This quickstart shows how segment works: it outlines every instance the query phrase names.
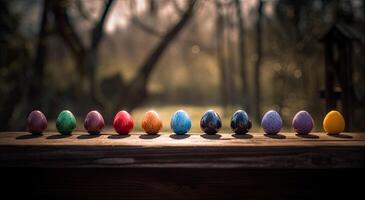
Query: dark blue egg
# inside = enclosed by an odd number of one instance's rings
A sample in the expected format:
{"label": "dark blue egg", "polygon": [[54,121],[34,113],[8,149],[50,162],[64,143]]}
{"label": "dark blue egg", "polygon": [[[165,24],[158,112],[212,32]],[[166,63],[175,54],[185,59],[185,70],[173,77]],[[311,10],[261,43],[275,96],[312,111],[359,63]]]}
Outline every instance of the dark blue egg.
{"label": "dark blue egg", "polygon": [[217,112],[216,112],[212,110],[208,110],[202,117],[200,123],[201,130],[207,134],[215,134],[219,131],[222,126],[221,118],[220,117]]}
{"label": "dark blue egg", "polygon": [[231,127],[233,131],[237,134],[245,134],[248,132],[252,125],[251,121],[250,121],[248,116],[246,112],[242,110],[237,110],[233,115],[231,119]]}

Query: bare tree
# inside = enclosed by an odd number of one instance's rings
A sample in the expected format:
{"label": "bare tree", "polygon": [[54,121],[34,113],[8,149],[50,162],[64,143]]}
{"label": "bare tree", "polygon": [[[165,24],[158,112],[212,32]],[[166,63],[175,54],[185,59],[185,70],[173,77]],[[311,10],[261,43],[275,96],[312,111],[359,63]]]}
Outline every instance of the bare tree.
{"label": "bare tree", "polygon": [[226,72],[224,52],[224,45],[222,44],[224,36],[223,31],[224,23],[224,19],[222,13],[222,6],[220,0],[216,0],[215,2],[216,12],[216,42],[218,65],[220,72],[220,84],[221,102],[224,113],[226,110],[228,105],[228,101],[227,97],[228,97],[227,87],[226,82],[227,84],[226,77]]}
{"label": "bare tree", "polygon": [[47,55],[47,51],[46,38],[49,33],[49,9],[50,5],[49,1],[45,0],[43,2],[43,10],[41,13],[41,21],[38,36],[37,46],[36,50],[35,57],[32,68],[29,71],[30,76],[28,82],[27,101],[26,99],[27,103],[32,105],[25,105],[29,108],[26,109],[41,109],[42,105],[42,101],[44,86],[43,80],[45,63]]}
{"label": "bare tree", "polygon": [[245,34],[244,25],[243,15],[241,7],[241,1],[239,0],[235,0],[236,12],[237,17],[238,21],[238,27],[239,31],[238,40],[238,47],[239,57],[238,55],[239,62],[239,66],[242,84],[242,90],[241,94],[243,95],[243,107],[249,114],[251,111],[251,94],[249,89],[250,89],[248,82],[247,75],[247,71],[245,61],[246,61],[245,56],[245,45],[244,38]]}
{"label": "bare tree", "polygon": [[70,49],[76,62],[77,68],[79,73],[84,81],[84,87],[94,102],[100,106],[101,104],[99,98],[98,100],[96,82],[95,78],[96,74],[95,73],[96,69],[99,64],[98,57],[98,50],[99,46],[104,34],[104,26],[105,22],[113,4],[114,0],[106,0],[98,20],[95,23],[93,27],[90,31],[91,37],[88,45],[84,44],[83,43],[75,28],[71,22],[67,12],[68,6],[67,0],[53,0],[52,10],[59,35]]}
{"label": "bare tree", "polygon": [[256,57],[257,55],[256,60],[254,73],[254,77],[255,101],[255,117],[257,122],[259,122],[261,117],[261,92],[260,73],[262,58],[262,22],[263,12],[264,2],[263,0],[259,0],[257,14],[258,14],[256,24]]}
{"label": "bare tree", "polygon": [[197,1],[195,0],[190,0],[186,9],[177,23],[169,29],[159,42],[151,52],[146,58],[133,79],[128,83],[127,83],[122,80],[121,83],[123,90],[123,94],[119,98],[118,104],[116,105],[116,109],[123,108],[127,110],[132,110],[144,102],[148,95],[147,92],[147,85],[150,76],[158,61],[165,51],[170,44],[182,30],[192,17],[194,12],[194,8]]}

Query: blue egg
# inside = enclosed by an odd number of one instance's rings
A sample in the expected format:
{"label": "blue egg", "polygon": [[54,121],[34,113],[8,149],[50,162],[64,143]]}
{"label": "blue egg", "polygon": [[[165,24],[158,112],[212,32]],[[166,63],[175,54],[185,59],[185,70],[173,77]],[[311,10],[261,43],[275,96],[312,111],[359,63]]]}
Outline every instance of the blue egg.
{"label": "blue egg", "polygon": [[217,112],[216,112],[212,110],[208,110],[202,117],[200,123],[201,130],[207,134],[215,134],[219,131],[222,126],[221,118],[220,117]]}
{"label": "blue egg", "polygon": [[189,116],[186,112],[182,110],[178,110],[173,114],[170,124],[172,131],[178,135],[186,134],[190,130],[191,126],[191,120]]}
{"label": "blue egg", "polygon": [[233,131],[237,134],[245,134],[248,132],[252,125],[251,121],[250,121],[248,116],[246,112],[242,110],[237,110],[233,115],[231,119],[231,127]]}
{"label": "blue egg", "polygon": [[283,123],[280,115],[278,112],[271,110],[264,115],[261,122],[261,126],[263,127],[265,133],[270,134],[275,134],[279,133],[282,127],[282,123]]}

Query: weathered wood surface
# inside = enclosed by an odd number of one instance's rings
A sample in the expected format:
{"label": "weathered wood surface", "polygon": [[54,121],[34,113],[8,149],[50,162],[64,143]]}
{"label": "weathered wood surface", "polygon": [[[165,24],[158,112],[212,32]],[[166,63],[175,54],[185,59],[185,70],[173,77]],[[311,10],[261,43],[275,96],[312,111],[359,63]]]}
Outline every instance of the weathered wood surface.
{"label": "weathered wood surface", "polygon": [[247,168],[347,168],[360,168],[365,167],[365,133],[343,133],[339,135],[328,135],[324,133],[313,133],[306,137],[298,136],[293,133],[282,133],[277,136],[266,136],[261,133],[253,133],[243,136],[237,136],[229,134],[209,135],[192,134],[185,136],[176,136],[169,133],[164,133],[155,136],[151,136],[140,133],[136,133],[126,136],[120,136],[113,133],[108,133],[97,136],[90,136],[83,132],[77,132],[70,136],[62,136],[56,133],[47,133],[41,136],[33,136],[23,132],[5,132],[0,134],[0,167],[43,167],[47,168],[62,167],[106,167],[129,168]]}

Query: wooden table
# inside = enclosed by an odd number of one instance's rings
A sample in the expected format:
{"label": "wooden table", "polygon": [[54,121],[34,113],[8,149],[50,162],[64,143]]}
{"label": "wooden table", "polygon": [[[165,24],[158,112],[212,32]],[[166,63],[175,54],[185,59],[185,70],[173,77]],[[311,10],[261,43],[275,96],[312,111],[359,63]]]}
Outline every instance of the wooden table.
{"label": "wooden table", "polygon": [[[299,136],[292,133],[282,133],[276,136],[267,136],[260,133],[252,133],[242,136],[228,134],[210,135],[192,134],[184,136],[178,136],[167,133],[152,136],[137,132],[126,136],[120,136],[113,133],[105,133],[99,136],[90,136],[82,132],[77,132],[70,136],[62,136],[56,133],[46,133],[41,136],[33,136],[23,132],[0,132],[0,167],[13,170],[2,170],[1,176],[6,182],[29,189],[29,195],[51,198],[95,198],[99,199],[120,198],[132,199],[145,198],[187,199],[185,198],[199,199],[203,197],[214,198],[262,198],[301,199],[328,194],[322,190],[334,184],[341,185],[345,184],[353,190],[356,179],[363,183],[365,162],[365,133],[342,133],[338,135],[328,135],[324,133],[313,133],[307,136]],[[347,196],[345,189],[343,195]]]}

